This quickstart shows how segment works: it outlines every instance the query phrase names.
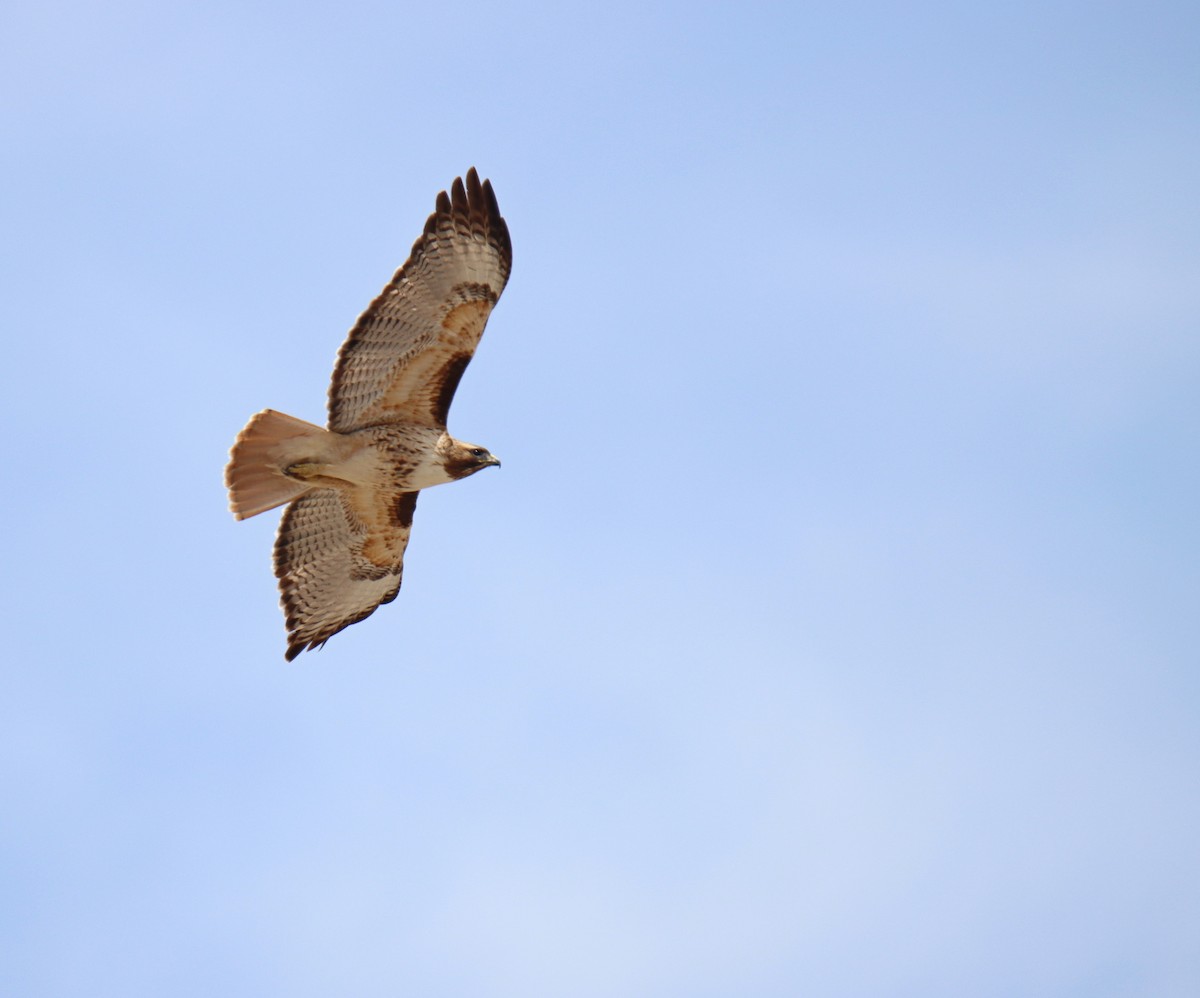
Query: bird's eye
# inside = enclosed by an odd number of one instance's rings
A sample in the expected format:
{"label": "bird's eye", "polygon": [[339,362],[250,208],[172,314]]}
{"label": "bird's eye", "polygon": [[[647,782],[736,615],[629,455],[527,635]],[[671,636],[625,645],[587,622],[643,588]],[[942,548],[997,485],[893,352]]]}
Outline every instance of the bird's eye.
{"label": "bird's eye", "polygon": [[478,458],[483,458],[486,454],[485,450],[481,448],[472,448],[470,452],[471,456]]}

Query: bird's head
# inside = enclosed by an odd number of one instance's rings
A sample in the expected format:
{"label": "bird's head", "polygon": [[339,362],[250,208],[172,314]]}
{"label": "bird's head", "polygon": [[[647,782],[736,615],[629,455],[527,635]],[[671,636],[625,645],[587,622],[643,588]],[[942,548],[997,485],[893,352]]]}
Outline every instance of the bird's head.
{"label": "bird's head", "polygon": [[501,462],[485,448],[475,444],[451,439],[442,450],[443,464],[448,475],[455,480],[467,477],[489,466],[500,466]]}

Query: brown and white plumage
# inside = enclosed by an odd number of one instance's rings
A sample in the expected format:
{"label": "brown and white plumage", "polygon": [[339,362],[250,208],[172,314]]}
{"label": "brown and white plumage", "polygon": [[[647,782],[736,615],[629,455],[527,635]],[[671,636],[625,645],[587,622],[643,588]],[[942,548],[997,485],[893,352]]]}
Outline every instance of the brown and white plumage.
{"label": "brown and white plumage", "polygon": [[506,283],[511,267],[511,242],[490,184],[471,170],[437,198],[436,207],[405,264],[360,317],[339,352],[330,389],[328,430],[268,409],[254,416],[236,440],[225,475],[233,511],[239,520],[290,502],[281,523],[274,556],[288,628],[288,659],[324,643],[333,635],[397,596],[418,490],[468,476],[498,462],[485,448],[455,440],[445,431],[448,411],[460,379],[477,346],[489,316]]}

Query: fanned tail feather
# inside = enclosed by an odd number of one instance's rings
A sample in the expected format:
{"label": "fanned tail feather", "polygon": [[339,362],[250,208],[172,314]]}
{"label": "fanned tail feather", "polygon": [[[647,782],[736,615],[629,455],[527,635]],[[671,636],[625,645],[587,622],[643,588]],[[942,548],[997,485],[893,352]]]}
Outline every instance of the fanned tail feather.
{"label": "fanned tail feather", "polygon": [[286,475],[283,469],[320,447],[331,434],[324,428],[274,410],[267,409],[253,416],[236,439],[225,473],[225,483],[229,491],[230,507],[236,518],[242,520],[292,501],[310,491],[313,485]]}

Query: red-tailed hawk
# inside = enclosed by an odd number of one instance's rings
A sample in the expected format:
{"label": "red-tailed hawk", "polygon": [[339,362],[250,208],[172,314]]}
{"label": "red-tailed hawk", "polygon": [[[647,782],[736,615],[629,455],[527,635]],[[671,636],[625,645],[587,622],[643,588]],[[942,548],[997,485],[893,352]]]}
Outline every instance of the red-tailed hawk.
{"label": "red-tailed hawk", "polygon": [[463,478],[499,462],[486,448],[454,439],[446,430],[448,409],[511,270],[511,242],[491,186],[472,169],[437,196],[436,207],[404,265],[359,318],[339,352],[329,392],[327,429],[269,409],[254,415],[236,439],[225,474],[232,510],[239,521],[287,503],[273,553],[288,630],[287,660],[325,643],[331,636],[397,597],[418,491]]}

